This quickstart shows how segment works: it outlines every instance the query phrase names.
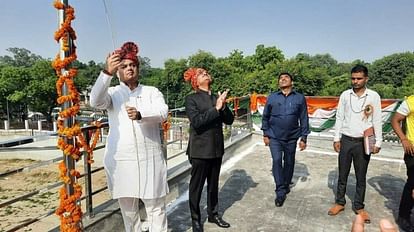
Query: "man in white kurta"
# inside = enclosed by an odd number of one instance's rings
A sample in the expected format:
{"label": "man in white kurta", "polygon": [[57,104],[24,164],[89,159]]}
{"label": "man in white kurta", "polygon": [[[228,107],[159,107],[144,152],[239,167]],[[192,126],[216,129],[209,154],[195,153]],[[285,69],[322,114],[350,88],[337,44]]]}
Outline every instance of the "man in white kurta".
{"label": "man in white kurta", "polygon": [[[149,231],[167,231],[167,221],[165,209],[165,197],[168,192],[166,161],[161,149],[160,128],[160,123],[165,120],[168,114],[168,107],[165,103],[162,93],[156,87],[144,86],[138,82],[138,75],[139,65],[137,56],[138,48],[134,43],[128,42],[119,50],[108,56],[105,70],[101,72],[92,89],[90,100],[91,106],[108,111],[109,121],[109,131],[104,158],[104,165],[107,176],[108,186],[114,199],[118,199],[122,214],[126,231],[141,231],[141,224],[139,214],[139,199],[143,200],[148,217]],[[120,80],[120,84],[110,88],[111,79],[116,72]]]}

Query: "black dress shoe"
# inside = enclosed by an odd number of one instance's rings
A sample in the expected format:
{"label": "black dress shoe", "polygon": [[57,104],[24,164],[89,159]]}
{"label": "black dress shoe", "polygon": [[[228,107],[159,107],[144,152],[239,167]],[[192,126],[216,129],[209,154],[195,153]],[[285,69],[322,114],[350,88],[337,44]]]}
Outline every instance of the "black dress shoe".
{"label": "black dress shoe", "polygon": [[401,229],[406,232],[410,232],[414,231],[414,228],[409,219],[406,219],[402,217],[399,217],[396,222],[400,228]]}
{"label": "black dress shoe", "polygon": [[275,206],[278,207],[282,207],[284,203],[284,202],[286,199],[286,197],[282,197],[284,198],[276,198],[275,201]]}
{"label": "black dress shoe", "polygon": [[203,232],[203,228],[202,224],[198,221],[196,220],[192,220],[192,231],[195,232]]}
{"label": "black dress shoe", "polygon": [[220,216],[216,215],[215,215],[211,217],[208,217],[208,222],[213,223],[214,223],[218,226],[224,228],[229,228],[230,226],[230,224],[223,220]]}

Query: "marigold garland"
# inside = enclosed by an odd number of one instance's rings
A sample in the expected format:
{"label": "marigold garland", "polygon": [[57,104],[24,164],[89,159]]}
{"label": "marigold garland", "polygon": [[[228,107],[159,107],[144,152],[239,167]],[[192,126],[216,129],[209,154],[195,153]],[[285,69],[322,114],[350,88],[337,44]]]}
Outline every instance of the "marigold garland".
{"label": "marigold garland", "polygon": [[[88,156],[87,158],[89,163],[93,163],[93,152],[100,135],[99,129],[101,125],[99,122],[95,123],[96,129],[93,135],[93,141],[91,145],[87,144],[86,140],[82,134],[80,126],[75,123],[71,128],[65,128],[64,123],[65,118],[74,118],[80,109],[80,96],[74,84],[73,78],[77,75],[77,70],[73,68],[69,68],[70,64],[77,59],[76,52],[76,48],[73,43],[69,43],[70,40],[74,41],[77,38],[75,32],[71,26],[71,21],[75,19],[74,12],[74,8],[70,6],[66,6],[59,1],[55,0],[53,5],[56,9],[65,11],[65,19],[59,30],[55,32],[54,38],[57,42],[62,41],[61,45],[61,49],[66,52],[71,52],[70,55],[62,60],[58,54],[52,63],[58,78],[56,82],[56,87],[58,96],[57,101],[60,105],[66,102],[70,102],[72,106],[65,109],[59,113],[58,123],[58,131],[59,137],[57,146],[63,151],[64,155],[71,156],[75,161],[79,160],[81,153],[81,149],[87,152]],[[73,189],[73,194],[69,195],[64,185],[59,191],[60,199],[60,204],[56,212],[61,221],[60,230],[65,231],[76,232],[81,231],[82,227],[81,218],[82,220],[82,212],[79,200],[82,194],[82,187],[78,184],[77,180],[81,174],[76,169],[68,170],[64,161],[59,163],[60,177],[63,182],[67,185],[72,185]],[[67,95],[62,95],[62,87],[66,84],[68,91]],[[68,140],[72,140],[72,144],[65,143]],[[62,70],[69,70],[64,72]]]}
{"label": "marigold garland", "polygon": [[165,120],[162,124],[163,133],[164,141],[167,141],[168,135],[168,130],[170,129],[171,125],[171,112],[169,112],[168,115],[167,120]]}
{"label": "marigold garland", "polygon": [[254,92],[255,93],[251,94],[250,99],[250,109],[251,113],[255,113],[258,110],[257,105],[257,94]]}

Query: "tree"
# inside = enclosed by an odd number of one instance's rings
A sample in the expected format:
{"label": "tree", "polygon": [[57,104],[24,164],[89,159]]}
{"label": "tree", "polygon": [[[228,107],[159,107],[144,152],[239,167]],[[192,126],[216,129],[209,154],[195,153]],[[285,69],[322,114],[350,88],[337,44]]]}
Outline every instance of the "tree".
{"label": "tree", "polygon": [[46,118],[51,123],[52,119],[51,115],[53,108],[57,106],[57,100],[56,83],[57,77],[54,70],[51,65],[50,60],[38,60],[30,69],[30,82],[24,87],[25,97],[30,109],[33,111],[42,113]]}
{"label": "tree", "polygon": [[158,88],[160,88],[162,84],[162,80],[164,77],[164,70],[160,68],[151,68],[146,71],[146,75],[141,77],[140,78],[140,83],[144,84],[145,85],[154,86]]}
{"label": "tree", "polygon": [[176,60],[170,59],[164,63],[165,68],[162,79],[160,89],[163,93],[170,108],[175,108],[184,106],[184,102],[185,96],[189,94],[192,90],[191,85],[185,82],[183,78],[183,73],[187,70],[188,66],[187,65],[188,61],[185,59]]}
{"label": "tree", "polygon": [[13,47],[15,48],[11,48],[5,49],[9,52],[12,53],[12,57],[5,55],[7,56],[0,56],[0,64],[3,64],[18,67],[29,67],[35,63],[37,61],[42,59],[42,57],[38,55],[33,54],[28,50],[24,48],[19,48]]}
{"label": "tree", "polygon": [[12,119],[17,117],[24,112],[24,107],[27,103],[25,97],[24,86],[30,82],[30,77],[28,68],[22,67],[16,67],[7,65],[1,69],[0,74],[0,95],[1,103],[3,107],[3,112],[7,111],[6,107],[9,106],[8,108],[11,118]]}
{"label": "tree", "polygon": [[395,98],[395,93],[396,89],[390,84],[376,83],[371,88],[377,92],[381,97],[382,98]]}
{"label": "tree", "polygon": [[350,79],[348,74],[344,74],[339,76],[333,77],[328,79],[325,84],[323,90],[322,88],[318,95],[327,96],[338,96],[345,90],[350,88],[351,84]]}
{"label": "tree", "polygon": [[295,58],[288,60],[283,62],[277,67],[278,69],[276,73],[289,72],[294,78],[294,85],[295,89],[302,93],[306,95],[316,95],[324,88],[325,82],[329,79],[329,75],[327,74],[327,70],[324,68],[312,68],[310,63],[306,61],[296,60]]}
{"label": "tree", "polygon": [[284,56],[281,50],[280,50],[274,46],[270,47],[266,47],[262,44],[258,45],[257,45],[254,57],[257,64],[261,69],[264,69],[267,64],[272,63],[278,63],[284,60]]}
{"label": "tree", "polygon": [[139,64],[140,62],[139,66],[140,76],[144,78],[147,77],[149,72],[150,72],[151,68],[150,63],[150,59],[147,57],[139,57]]}
{"label": "tree", "polygon": [[406,52],[404,53],[398,53],[387,56],[381,59],[377,60],[372,64],[370,78],[374,84],[379,83],[386,84],[390,84],[396,87],[401,87],[404,79],[408,76],[407,75],[414,72],[414,53],[410,52]]}
{"label": "tree", "polygon": [[294,58],[295,60],[305,62],[312,62],[312,58],[309,54],[305,53],[298,53]]}
{"label": "tree", "polygon": [[310,63],[311,61],[311,67],[314,68],[318,67],[321,68],[329,69],[336,65],[337,65],[337,61],[329,54],[316,54],[315,56],[311,57]]}
{"label": "tree", "polygon": [[232,66],[229,61],[223,58],[218,58],[217,61],[213,66],[209,72],[213,79],[213,83],[212,87],[213,91],[223,91],[226,89],[230,89],[229,96],[233,94],[235,90],[234,85],[235,80],[239,80],[235,77],[238,76],[238,71],[237,73],[238,67],[236,66]]}
{"label": "tree", "polygon": [[231,52],[227,58],[222,59],[222,61],[224,61],[235,68],[239,72],[243,72],[241,71],[246,70],[244,66],[245,66],[244,58],[243,53],[242,51],[236,49]]}
{"label": "tree", "polygon": [[200,50],[195,54],[193,55],[188,58],[188,63],[189,67],[196,67],[203,68],[211,72],[214,65],[216,61],[216,58],[209,52],[208,52]]}
{"label": "tree", "polygon": [[254,92],[262,94],[267,94],[277,89],[277,85],[274,84],[273,80],[276,79],[274,73],[269,69],[265,69],[263,70],[258,70],[254,72],[248,74],[244,77],[243,82],[243,92],[241,92],[239,96],[244,96],[250,94]]}
{"label": "tree", "polygon": [[409,74],[408,74],[405,79],[404,79],[401,87],[397,88],[395,96],[397,98],[403,98],[414,94],[414,72]]}
{"label": "tree", "polygon": [[103,64],[97,64],[93,61],[90,61],[86,64],[81,63],[77,61],[76,60],[74,67],[78,68],[78,72],[74,80],[76,86],[78,91],[84,93],[88,93],[96,80],[96,79],[100,73],[103,68]]}

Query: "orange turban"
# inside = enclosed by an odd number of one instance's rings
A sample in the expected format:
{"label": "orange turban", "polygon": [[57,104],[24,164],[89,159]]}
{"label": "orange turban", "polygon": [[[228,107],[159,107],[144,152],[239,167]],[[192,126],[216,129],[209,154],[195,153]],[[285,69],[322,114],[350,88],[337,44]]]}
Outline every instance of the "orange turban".
{"label": "orange turban", "polygon": [[197,76],[201,73],[205,71],[204,69],[200,68],[190,68],[184,72],[184,80],[188,82],[192,81],[191,82],[192,87],[195,91],[196,90],[198,89],[197,80]]}

